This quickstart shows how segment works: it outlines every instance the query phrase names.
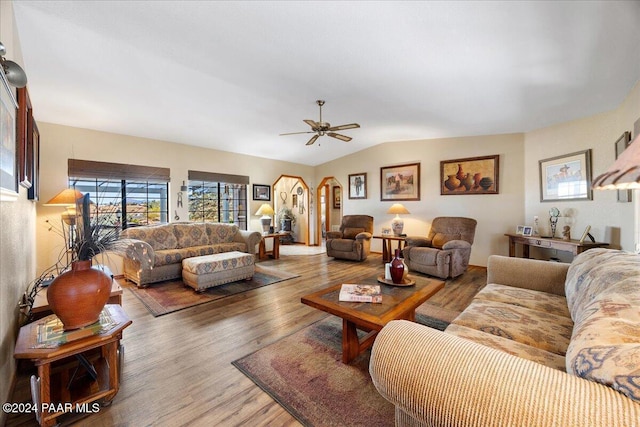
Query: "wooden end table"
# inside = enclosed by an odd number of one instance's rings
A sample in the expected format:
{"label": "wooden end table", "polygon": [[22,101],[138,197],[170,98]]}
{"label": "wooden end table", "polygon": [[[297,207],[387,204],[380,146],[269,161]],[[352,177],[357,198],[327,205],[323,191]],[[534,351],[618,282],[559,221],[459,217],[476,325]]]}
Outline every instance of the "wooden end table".
{"label": "wooden end table", "polygon": [[[259,247],[259,259],[263,259],[270,256],[274,259],[279,259],[279,253],[280,237],[284,234],[278,233],[262,235],[262,239],[260,240]],[[272,239],[273,243],[272,250],[268,251],[266,249],[266,239]]]}
{"label": "wooden end table", "polygon": [[[103,331],[62,344],[42,344],[37,335],[42,335],[44,325],[57,319],[54,314],[21,327],[13,354],[16,359],[30,359],[36,366],[39,373],[31,378],[33,403],[37,405],[36,417],[42,427],[56,425],[56,419],[67,412],[82,410],[90,412],[95,408],[91,403],[100,401],[105,405],[109,404],[118,392],[123,351],[120,341],[122,337],[122,331],[132,323],[120,305],[112,304],[105,306],[104,312],[110,321],[105,323]],[[87,375],[77,375],[85,370]]]}
{"label": "wooden end table", "polygon": [[382,262],[385,263],[391,262],[394,256],[392,249],[392,241],[398,241],[397,249],[402,250],[405,242],[405,237],[403,236],[387,235],[384,234],[380,235],[374,235],[373,238],[381,239],[382,241],[383,254],[382,257]]}
{"label": "wooden end table", "polygon": [[[338,298],[342,284],[338,284],[305,296],[301,298],[302,303],[337,316],[343,318],[342,355],[342,362],[347,364],[372,345],[378,332],[391,320],[415,320],[415,309],[444,287],[444,281],[422,278],[417,278],[415,285],[407,287],[391,286],[378,283],[375,277],[350,283],[367,284],[380,284],[382,296],[382,303],[341,302]],[[368,333],[361,341],[358,337],[357,328]]]}

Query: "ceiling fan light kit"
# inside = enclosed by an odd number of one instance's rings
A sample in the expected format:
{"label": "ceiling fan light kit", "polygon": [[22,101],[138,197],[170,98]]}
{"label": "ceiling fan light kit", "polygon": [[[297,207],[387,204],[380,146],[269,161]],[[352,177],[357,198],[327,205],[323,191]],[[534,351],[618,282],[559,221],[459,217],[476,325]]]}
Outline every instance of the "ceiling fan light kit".
{"label": "ceiling fan light kit", "polygon": [[286,135],[302,134],[315,133],[315,135],[305,145],[313,145],[318,138],[325,135],[347,142],[351,141],[353,138],[346,136],[334,132],[337,131],[359,128],[359,124],[355,123],[340,125],[331,127],[330,123],[322,121],[322,107],[326,101],[317,99],[316,103],[319,107],[320,113],[318,122],[308,119],[302,120],[311,127],[312,131],[287,133],[280,134],[281,136]]}

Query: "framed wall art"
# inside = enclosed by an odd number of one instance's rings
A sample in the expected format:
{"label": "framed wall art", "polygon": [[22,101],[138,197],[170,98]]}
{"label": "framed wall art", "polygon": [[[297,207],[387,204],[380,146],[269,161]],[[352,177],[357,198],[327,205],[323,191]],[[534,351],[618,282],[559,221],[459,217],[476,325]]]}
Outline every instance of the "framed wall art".
{"label": "framed wall art", "polygon": [[17,95],[18,111],[16,120],[17,124],[17,165],[18,181],[21,186],[28,189],[32,186],[33,176],[33,131],[33,113],[31,101],[26,87],[17,88]]}
{"label": "framed wall art", "polygon": [[485,194],[499,194],[499,155],[491,155],[488,156],[477,157],[440,161],[440,185],[441,195],[462,195]]}
{"label": "framed wall art", "polygon": [[420,163],[413,163],[404,165],[380,167],[380,193],[381,201],[416,201],[420,200]]}
{"label": "framed wall art", "polygon": [[28,200],[39,201],[39,182],[40,184],[39,176],[40,154],[40,134],[36,123],[34,119],[31,134],[32,132],[32,138],[30,146],[31,148],[27,150],[28,157],[28,161],[30,161],[32,166],[32,175],[31,184],[32,184],[28,190]]}
{"label": "framed wall art", "polygon": [[[626,131],[621,135],[615,143],[615,159],[617,159],[622,153],[631,143],[631,137],[630,132]],[[617,190],[617,202],[631,202],[632,198],[632,190]]]}
{"label": "framed wall art", "polygon": [[591,149],[586,150],[542,160],[539,161],[540,187],[540,198],[541,202],[553,201],[582,200],[592,200],[591,177]]}
{"label": "framed wall art", "polygon": [[271,188],[269,185],[253,184],[253,200],[270,201],[271,199]]}
{"label": "framed wall art", "polygon": [[349,184],[349,199],[367,199],[367,180],[366,182],[367,174],[365,173],[359,173],[355,174],[348,174]]}
{"label": "framed wall art", "polygon": [[17,178],[18,174],[16,156],[17,145],[16,134],[16,113],[17,103],[7,82],[5,77],[4,72],[0,71],[0,175],[0,200],[5,201],[13,201],[17,199],[18,193],[18,182]]}
{"label": "framed wall art", "polygon": [[341,187],[337,186],[333,186],[333,208],[336,209],[340,209],[341,207]]}

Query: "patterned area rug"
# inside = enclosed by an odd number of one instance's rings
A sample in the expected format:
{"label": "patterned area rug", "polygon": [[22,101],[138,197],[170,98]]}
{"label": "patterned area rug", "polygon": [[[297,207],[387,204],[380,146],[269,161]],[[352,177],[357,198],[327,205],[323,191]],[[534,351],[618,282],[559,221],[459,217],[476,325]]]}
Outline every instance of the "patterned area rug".
{"label": "patterned area rug", "polygon": [[[394,410],[393,405],[380,396],[371,381],[368,370],[370,350],[363,353],[348,365],[341,363],[341,352],[342,320],[335,316],[328,317],[232,363],[236,367],[267,393],[305,426],[394,426]],[[427,316],[417,316],[417,321],[431,322]],[[433,325],[439,327],[446,326],[446,321]]]}
{"label": "patterned area rug", "polygon": [[196,292],[190,287],[186,286],[181,279],[167,281],[153,284],[146,288],[140,288],[129,282],[122,286],[129,289],[142,302],[152,315],[156,317],[220,299],[226,297],[300,276],[273,268],[256,265],[254,277],[250,280],[243,280],[214,287],[200,293]]}

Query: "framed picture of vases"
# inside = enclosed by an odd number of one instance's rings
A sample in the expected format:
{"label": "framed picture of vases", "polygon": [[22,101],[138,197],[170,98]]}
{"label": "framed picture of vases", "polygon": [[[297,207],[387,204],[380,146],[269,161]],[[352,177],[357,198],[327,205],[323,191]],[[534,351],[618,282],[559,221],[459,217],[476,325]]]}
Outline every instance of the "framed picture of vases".
{"label": "framed picture of vases", "polygon": [[440,161],[440,179],[441,195],[456,195],[499,194],[499,155],[491,155],[487,156]]}

